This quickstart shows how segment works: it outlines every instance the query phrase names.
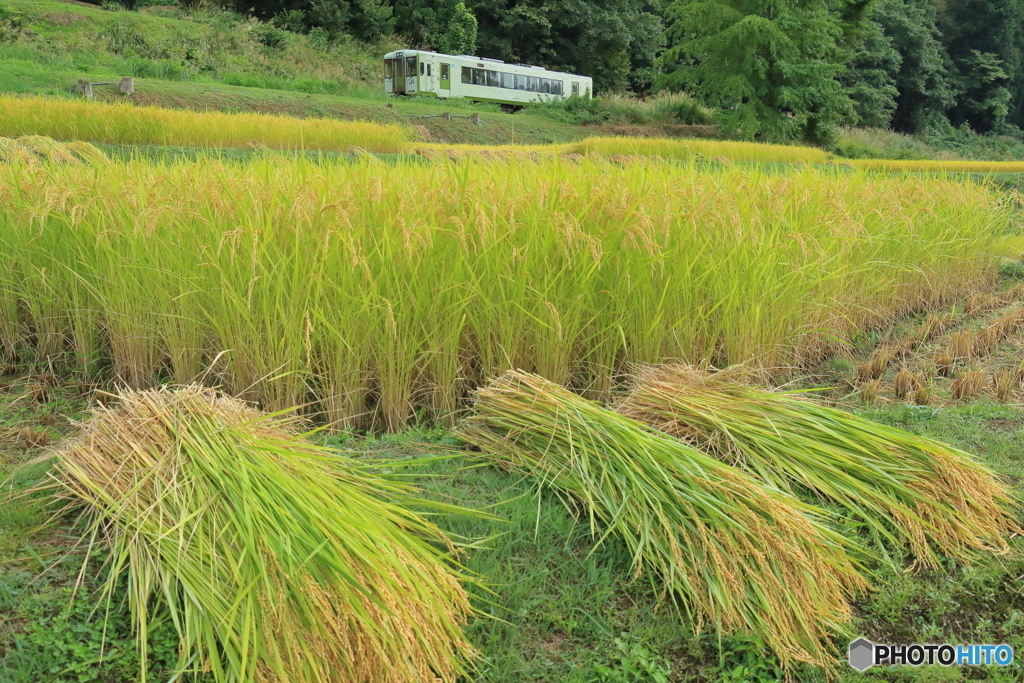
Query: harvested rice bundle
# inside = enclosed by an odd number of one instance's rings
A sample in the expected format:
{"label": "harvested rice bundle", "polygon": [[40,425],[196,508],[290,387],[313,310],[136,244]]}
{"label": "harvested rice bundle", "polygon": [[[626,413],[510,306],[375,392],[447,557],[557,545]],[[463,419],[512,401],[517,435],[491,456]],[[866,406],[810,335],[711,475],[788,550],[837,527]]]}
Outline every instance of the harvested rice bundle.
{"label": "harvested rice bundle", "polygon": [[444,533],[399,503],[416,502],[406,488],[373,477],[354,463],[297,437],[293,423],[259,413],[241,402],[203,387],[126,392],[117,406],[100,408],[81,427],[80,436],[58,450],[57,480],[65,496],[84,504],[97,529],[112,547],[110,591],[120,574],[128,574],[131,607],[144,651],[151,599],[164,600],[181,638],[179,669],[201,667],[219,682],[284,681],[291,683],[452,681],[464,672],[463,660],[473,653],[460,628],[471,609],[459,577],[446,562]]}
{"label": "harvested rice bundle", "polygon": [[[632,553],[636,577],[648,569],[660,574],[664,588],[694,619],[699,629],[707,621],[721,632],[751,632],[775,651],[784,667],[804,661],[827,667],[835,665],[823,640],[843,628],[851,614],[846,598],[866,585],[850,558],[845,540],[820,522],[817,509],[779,491],[762,486],[754,478],[684,444],[582,398],[538,376],[512,370],[477,392],[474,415],[463,425],[462,436],[502,467],[520,470],[584,504],[594,535],[618,534]],[[607,527],[599,532],[598,521]]]}
{"label": "harvested rice bundle", "polygon": [[60,142],[45,136],[33,135],[31,136],[24,136],[17,138],[17,142],[30,151],[48,161],[57,164],[75,164],[77,160]]}
{"label": "harvested rice bundle", "polygon": [[718,457],[749,470],[763,480],[786,490],[796,483],[845,506],[864,521],[875,534],[890,541],[908,543],[921,566],[938,566],[938,551],[965,560],[972,549],[1007,550],[1003,532],[1019,531],[1013,517],[1010,494],[988,469],[962,451],[900,429],[878,424],[806,399],[792,392],[775,392],[744,384],[731,372],[711,374],[688,366],[658,366],[642,369],[630,394],[617,407],[618,412],[693,444],[712,450]]}
{"label": "harvested rice bundle", "polygon": [[82,141],[72,141],[63,143],[63,147],[81,162],[88,163],[96,163],[109,160],[106,154],[93,145]]}

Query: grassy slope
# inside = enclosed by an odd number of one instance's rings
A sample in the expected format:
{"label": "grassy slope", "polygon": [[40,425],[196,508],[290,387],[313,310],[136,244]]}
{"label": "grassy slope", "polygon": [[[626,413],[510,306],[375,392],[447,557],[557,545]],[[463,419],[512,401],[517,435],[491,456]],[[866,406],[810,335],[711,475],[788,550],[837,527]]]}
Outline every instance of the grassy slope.
{"label": "grassy slope", "polygon": [[[671,608],[659,605],[656,593],[644,581],[630,586],[625,549],[614,540],[596,549],[585,528],[552,495],[537,495],[531,483],[490,467],[475,467],[465,453],[411,469],[428,495],[495,513],[496,521],[443,515],[437,521],[452,533],[477,542],[463,557],[468,568],[486,578],[494,593],[477,592],[476,603],[482,614],[469,628],[474,642],[484,654],[479,680],[506,683],[525,681],[659,681],[667,670],[670,681],[776,681],[773,661],[744,639],[725,638],[720,651],[714,638],[697,636]],[[119,612],[107,625],[120,648],[105,664],[89,663],[98,656],[102,618],[90,614],[88,592],[71,601],[69,587],[82,558],[62,552],[76,532],[68,527],[33,532],[46,513],[34,506],[0,504],[0,588],[0,655],[0,681],[43,681],[43,662],[55,662],[91,680],[128,683],[132,665],[130,635]],[[952,564],[936,572],[911,573],[877,567],[876,592],[860,599],[852,632],[879,642],[1007,642],[1022,652],[1024,540],[1016,538],[1014,554],[1006,558],[983,557],[971,568]],[[937,438],[975,453],[1024,493],[1024,406],[995,404],[988,399],[950,403],[940,387],[937,405],[918,407],[884,398],[874,405],[850,404],[867,417]],[[66,379],[41,395],[38,387],[54,378],[23,372],[0,383],[0,419],[5,437],[0,443],[2,474],[41,452],[25,443],[39,429],[56,438],[68,431],[68,420],[81,414],[92,388]],[[400,459],[416,458],[459,443],[441,429],[423,429],[381,438],[329,437],[328,442],[343,449]],[[870,672],[866,677],[843,669],[841,681],[931,682],[965,680],[1017,681],[1022,674],[1019,664],[1011,670],[901,667]],[[876,341],[909,332],[911,322],[867,337],[856,358],[833,360],[808,381],[833,386],[835,399],[857,401],[844,389],[855,365]],[[1024,336],[1016,336],[985,361],[996,366],[1019,352]],[[18,478],[19,486],[28,486],[45,468],[37,465]],[[798,681],[822,681],[815,671],[800,671]],[[963,323],[974,328],[999,311]],[[41,580],[32,582],[43,566],[53,568]],[[167,656],[173,649],[162,640],[157,650]],[[836,656],[841,656],[847,640],[839,637]],[[69,604],[70,621],[58,618]],[[69,674],[51,680],[73,680]]]}
{"label": "grassy slope", "polygon": [[[117,81],[126,74],[136,78],[135,104],[223,111],[252,111],[305,117],[314,116],[411,124],[423,140],[434,142],[489,144],[566,142],[595,134],[658,136],[714,136],[709,126],[617,124],[597,128],[572,125],[526,112],[508,116],[495,105],[453,101],[442,103],[426,98],[388,98],[381,89],[379,56],[399,46],[396,42],[368,45],[345,41],[324,49],[315,49],[306,37],[288,33],[284,44],[273,49],[260,44],[254,37],[260,26],[228,14],[200,14],[191,19],[175,8],[145,8],[140,12],[108,12],[91,5],[55,0],[0,0],[0,91],[65,97],[81,77],[94,82]],[[415,118],[448,112],[461,116],[481,112],[482,126],[475,126],[465,119]],[[96,87],[97,99],[119,98],[112,86]]]}

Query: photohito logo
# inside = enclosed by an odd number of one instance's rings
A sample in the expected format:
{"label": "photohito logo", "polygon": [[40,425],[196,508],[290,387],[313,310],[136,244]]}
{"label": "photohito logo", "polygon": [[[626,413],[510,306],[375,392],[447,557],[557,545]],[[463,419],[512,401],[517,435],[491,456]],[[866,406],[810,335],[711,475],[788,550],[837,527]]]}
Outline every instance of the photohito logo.
{"label": "photohito logo", "polygon": [[990,644],[974,645],[930,644],[897,645],[883,644],[875,644],[864,638],[859,638],[850,643],[848,660],[851,667],[862,672],[875,665],[886,664],[902,664],[916,666],[927,664],[939,664],[945,666],[987,666],[991,665],[1006,666],[1012,663],[1014,655],[1012,647],[1005,644],[994,645]]}

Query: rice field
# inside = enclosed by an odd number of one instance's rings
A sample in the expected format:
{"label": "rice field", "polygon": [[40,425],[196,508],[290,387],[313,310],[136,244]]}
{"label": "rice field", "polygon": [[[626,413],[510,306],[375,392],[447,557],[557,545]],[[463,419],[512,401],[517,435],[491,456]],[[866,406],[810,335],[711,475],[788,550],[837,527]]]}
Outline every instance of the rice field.
{"label": "rice field", "polygon": [[970,173],[1024,173],[1024,162],[949,160],[898,160],[876,159],[855,159],[840,162],[857,168],[898,172]]}
{"label": "rice field", "polygon": [[0,320],[0,346],[8,359],[71,368],[86,379],[137,387],[199,379],[277,411],[297,405],[335,428],[368,427],[398,430],[414,420],[453,421],[473,388],[507,369],[528,370],[598,400],[607,398],[622,371],[634,363],[683,362],[748,363],[772,371],[819,360],[863,329],[973,291],[995,278],[995,240],[1010,224],[1009,206],[986,186],[918,176],[894,176],[796,166],[770,173],[754,166],[705,167],[687,162],[618,163],[592,158],[485,159],[387,164],[367,156],[354,163],[319,163],[267,156],[247,164],[103,162],[91,167],[0,165]]}
{"label": "rice field", "polygon": [[187,111],[78,100],[5,96],[0,95],[0,137],[45,136],[59,140],[128,145],[151,145],[218,148],[255,146],[288,150],[348,151],[354,148],[373,153],[419,153],[425,156],[446,155],[578,155],[607,157],[636,156],[681,160],[708,158],[752,162],[825,163],[831,158],[822,150],[807,147],[699,139],[683,140],[609,137],[593,137],[565,144],[484,146],[416,143],[408,127],[365,122],[350,122],[331,119],[304,119],[275,115]]}
{"label": "rice field", "polygon": [[342,151],[355,147],[375,153],[398,153],[410,151],[409,129],[403,126],[314,118],[304,119],[263,114],[208,112],[141,107],[126,103],[104,103],[79,100],[7,96],[0,95],[0,137],[45,136],[59,140],[132,145],[153,145],[195,147],[241,147],[257,145],[272,149]]}
{"label": "rice field", "polygon": [[437,144],[423,143],[415,145],[416,153],[429,158],[476,156],[497,158],[504,157],[529,157],[563,155],[611,158],[622,161],[631,157],[644,157],[656,160],[719,160],[745,162],[822,164],[829,161],[831,155],[817,148],[772,144],[702,139],[670,139],[614,137],[591,137],[575,142],[547,145],[500,145],[494,146]]}

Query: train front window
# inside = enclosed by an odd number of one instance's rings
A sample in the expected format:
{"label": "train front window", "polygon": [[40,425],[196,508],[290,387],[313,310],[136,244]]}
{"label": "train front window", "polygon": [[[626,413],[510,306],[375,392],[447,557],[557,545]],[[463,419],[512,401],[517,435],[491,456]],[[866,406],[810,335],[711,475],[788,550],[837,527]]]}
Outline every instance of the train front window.
{"label": "train front window", "polygon": [[461,82],[465,84],[472,84],[472,68],[463,66],[461,69]]}
{"label": "train front window", "polygon": [[406,73],[411,76],[415,77],[417,70],[417,58],[413,56],[414,57],[406,57]]}
{"label": "train front window", "polygon": [[392,59],[385,59],[384,64],[384,70],[385,78],[390,79],[394,78],[394,65]]}

